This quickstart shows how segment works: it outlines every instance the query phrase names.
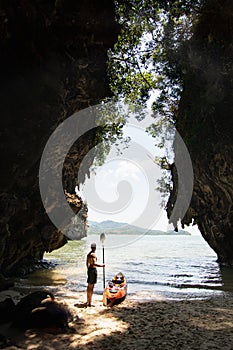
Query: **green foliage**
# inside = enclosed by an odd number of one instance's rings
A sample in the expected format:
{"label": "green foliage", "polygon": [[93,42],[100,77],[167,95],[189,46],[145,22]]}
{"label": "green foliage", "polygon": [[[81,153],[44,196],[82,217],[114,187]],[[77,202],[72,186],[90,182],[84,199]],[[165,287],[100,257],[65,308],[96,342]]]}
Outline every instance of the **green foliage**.
{"label": "green foliage", "polygon": [[122,26],[122,31],[114,48],[109,54],[109,68],[111,80],[111,87],[114,94],[119,98],[123,98],[126,102],[131,101],[145,106],[151,92],[158,91],[159,95],[153,106],[154,110],[158,112],[162,115],[169,118],[174,117],[182,87],[180,76],[180,53],[179,49],[183,44],[192,35],[192,24],[197,14],[197,10],[199,6],[199,0],[156,1],[148,0],[129,0],[127,1],[115,0],[118,15],[118,19]]}
{"label": "green foliage", "polygon": [[180,97],[182,90],[183,63],[182,50],[186,42],[192,37],[192,27],[198,17],[201,0],[127,0],[115,0],[118,20],[122,27],[121,33],[115,46],[109,53],[109,71],[112,91],[115,97],[129,104],[146,107],[150,97],[154,96],[152,107],[155,121],[147,130],[155,139],[155,144],[165,151],[165,156],[154,161],[164,170],[163,177],[157,185],[164,199],[171,190],[171,183],[167,165],[171,162],[171,141],[173,136]]}
{"label": "green foliage", "polygon": [[122,109],[120,104],[113,100],[109,101],[105,101],[100,105],[98,107],[96,124],[97,124],[96,134],[96,138],[95,143],[96,143],[95,152],[95,159],[93,165],[94,167],[102,165],[110,151],[113,144],[114,144],[117,150],[118,148],[120,153],[120,145],[126,147],[129,140],[123,136],[123,127],[126,121],[125,113]]}
{"label": "green foliage", "polygon": [[[108,68],[109,72],[111,89],[115,98],[112,104],[102,104],[99,119],[101,127],[98,128],[97,139],[98,146],[96,150],[95,165],[101,165],[109,152],[113,143],[117,146],[121,142],[125,143],[126,148],[128,140],[123,139],[123,127],[130,112],[139,120],[143,118],[149,98],[154,95],[153,107],[155,122],[147,130],[155,139],[156,145],[167,150],[168,155],[170,151],[168,143],[172,139],[178,106],[182,88],[182,71],[183,67],[182,48],[192,35],[192,27],[198,15],[201,0],[115,0],[117,18],[122,28],[118,40],[113,49],[109,51]],[[163,182],[160,183],[161,191],[165,193],[170,185],[165,171]],[[121,100],[129,106],[127,113],[121,110],[120,104]],[[156,160],[162,168],[163,162]],[[103,120],[107,122],[106,126],[102,126]]]}

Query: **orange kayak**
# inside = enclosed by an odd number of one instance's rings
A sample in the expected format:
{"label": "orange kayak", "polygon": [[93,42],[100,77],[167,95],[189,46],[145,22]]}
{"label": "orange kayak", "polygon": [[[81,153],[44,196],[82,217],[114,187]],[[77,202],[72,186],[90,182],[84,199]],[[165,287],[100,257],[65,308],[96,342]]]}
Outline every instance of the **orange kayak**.
{"label": "orange kayak", "polygon": [[106,306],[112,306],[121,303],[125,298],[127,294],[127,282],[125,276],[120,272],[115,276],[113,278],[108,284],[103,293],[103,305]]}

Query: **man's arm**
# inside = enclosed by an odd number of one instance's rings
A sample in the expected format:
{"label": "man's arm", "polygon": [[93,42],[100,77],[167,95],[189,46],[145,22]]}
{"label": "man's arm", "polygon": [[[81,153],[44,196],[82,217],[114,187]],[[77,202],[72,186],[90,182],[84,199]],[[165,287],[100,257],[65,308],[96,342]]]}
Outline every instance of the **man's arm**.
{"label": "man's arm", "polygon": [[102,264],[98,264],[97,262],[97,258],[95,254],[93,253],[87,255],[86,266],[87,268],[92,267],[103,267],[106,265]]}
{"label": "man's arm", "polygon": [[99,264],[95,263],[94,266],[95,267],[105,267],[105,264]]}
{"label": "man's arm", "polygon": [[97,258],[95,254],[93,254],[93,266],[96,267],[103,267],[106,265],[104,264],[98,264],[97,262]]}
{"label": "man's arm", "polygon": [[90,253],[87,255],[86,264],[87,269],[90,267],[94,267],[94,264],[93,257],[92,253]]}

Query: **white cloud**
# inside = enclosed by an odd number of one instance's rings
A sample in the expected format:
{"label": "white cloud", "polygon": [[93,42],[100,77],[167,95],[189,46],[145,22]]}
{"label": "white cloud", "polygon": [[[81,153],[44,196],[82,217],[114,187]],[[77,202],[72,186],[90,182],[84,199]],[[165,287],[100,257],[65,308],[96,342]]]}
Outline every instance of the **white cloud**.
{"label": "white cloud", "polygon": [[123,160],[119,162],[118,167],[116,170],[115,175],[118,179],[119,181],[119,177],[122,178],[131,178],[137,180],[139,180],[139,176],[142,171],[140,168],[130,161],[127,161]]}

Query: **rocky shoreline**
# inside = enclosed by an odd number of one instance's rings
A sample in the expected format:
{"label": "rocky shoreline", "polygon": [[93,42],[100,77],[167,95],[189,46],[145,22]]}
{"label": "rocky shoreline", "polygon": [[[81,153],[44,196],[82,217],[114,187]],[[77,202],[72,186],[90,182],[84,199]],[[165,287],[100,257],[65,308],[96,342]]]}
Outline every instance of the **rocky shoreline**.
{"label": "rocky shoreline", "polygon": [[[109,308],[102,306],[102,295],[94,295],[95,307],[85,308],[83,304],[87,296],[83,292],[74,297],[66,297],[65,301],[74,316],[68,331],[62,333],[54,330],[28,330],[9,340],[8,350],[25,349],[52,349],[57,350],[70,349],[91,350],[95,349],[108,350],[128,349],[132,350],[155,349],[196,349],[200,350],[211,349],[232,349],[233,337],[233,297],[230,293],[223,296],[204,300],[188,300],[176,301],[156,299],[149,302],[132,300],[128,298],[120,305]],[[10,295],[16,300],[20,298],[20,293],[9,291],[5,295]],[[0,300],[4,298],[3,291]]]}

